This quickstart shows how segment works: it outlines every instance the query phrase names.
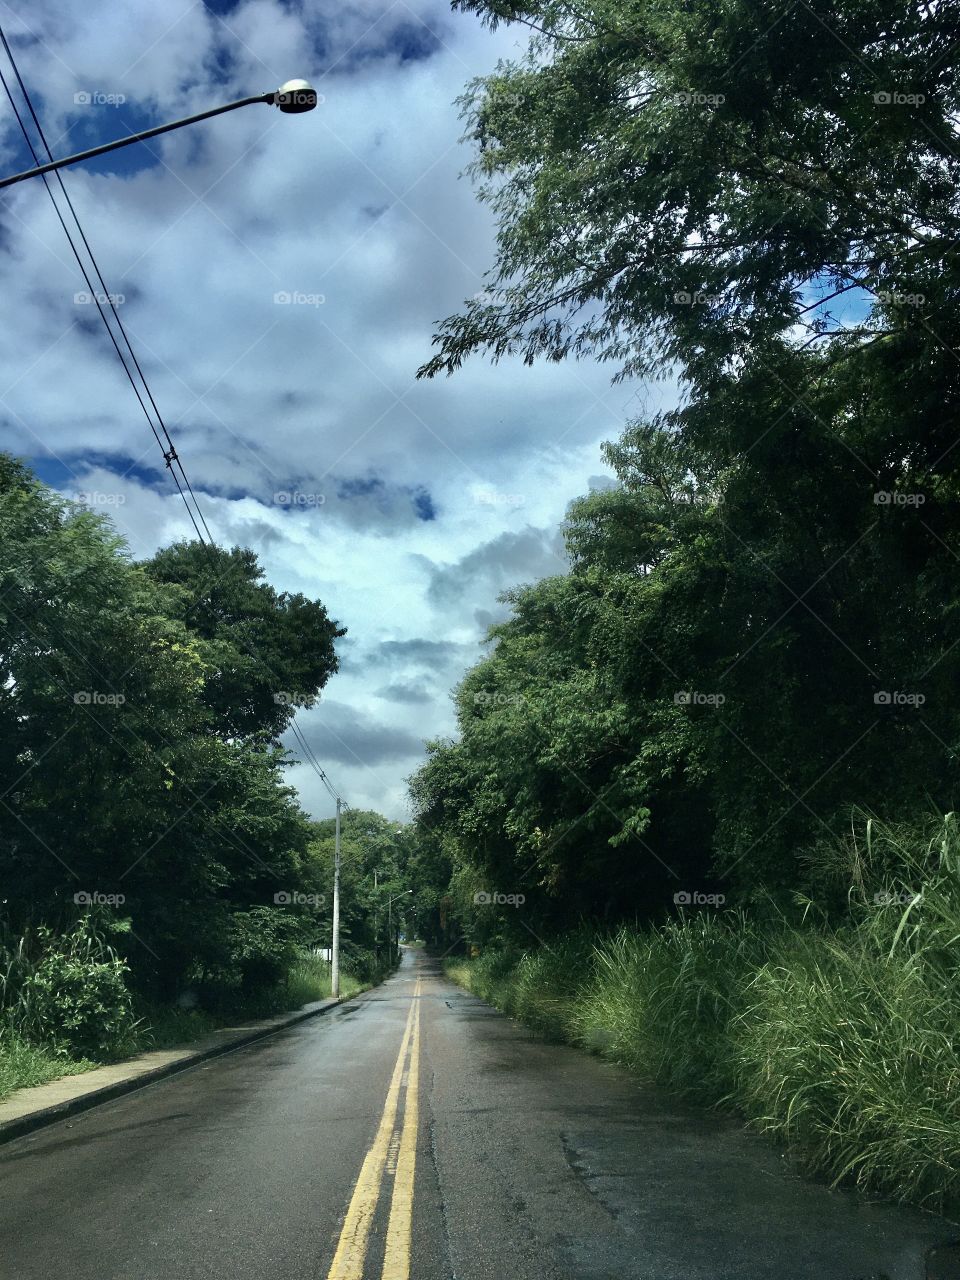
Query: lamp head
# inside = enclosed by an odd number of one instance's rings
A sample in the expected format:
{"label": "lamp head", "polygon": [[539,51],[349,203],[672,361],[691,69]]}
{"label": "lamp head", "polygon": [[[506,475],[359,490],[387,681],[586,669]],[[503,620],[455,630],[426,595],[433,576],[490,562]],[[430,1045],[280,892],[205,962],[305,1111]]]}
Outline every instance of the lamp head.
{"label": "lamp head", "polygon": [[274,103],[283,113],[301,113],[309,111],[316,107],[318,99],[317,91],[305,80],[301,79],[294,79],[286,82],[274,93]]}

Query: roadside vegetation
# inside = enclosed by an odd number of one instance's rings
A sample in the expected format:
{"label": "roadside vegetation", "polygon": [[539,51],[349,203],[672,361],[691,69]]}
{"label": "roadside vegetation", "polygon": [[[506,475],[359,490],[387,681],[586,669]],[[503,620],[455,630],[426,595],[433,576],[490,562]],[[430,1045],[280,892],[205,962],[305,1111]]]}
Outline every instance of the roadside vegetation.
{"label": "roadside vegetation", "polygon": [[[22,938],[13,954],[8,951],[0,989],[3,998],[0,1028],[0,1096],[151,1050],[186,1045],[215,1030],[243,1021],[292,1011],[331,995],[330,965],[319,953],[297,949],[289,959],[289,966],[275,982],[247,992],[222,993],[202,1006],[193,991],[185,1006],[164,1006],[132,993],[130,972],[99,928],[90,914],[80,919],[72,933],[60,937],[41,929],[38,950],[32,954]],[[341,969],[340,996],[347,999],[371,984]]]}
{"label": "roadside vegetation", "polygon": [[[927,1205],[956,1201],[960,1156],[957,1050],[960,890],[957,848],[960,652],[960,308],[960,163],[953,145],[960,94],[952,5],[806,4],[776,15],[752,4],[459,0],[491,26],[518,22],[539,32],[531,56],[472,82],[462,101],[480,194],[493,209],[499,234],[486,288],[440,326],[424,376],[455,373],[468,357],[600,358],[633,384],[637,415],[605,450],[612,475],[570,506],[564,529],[570,571],[508,593],[509,616],[490,629],[490,651],[456,689],[457,734],[435,742],[411,785],[420,837],[413,863],[421,930],[462,981],[542,1032],[595,1051],[706,1102],[726,1101],[824,1175]],[[658,376],[679,383],[671,411],[647,410]]]}
{"label": "roadside vegetation", "polygon": [[[40,484],[21,462],[0,452],[0,1090],[195,1036],[230,1021],[290,1009],[327,993],[328,977],[316,958],[331,945],[334,821],[311,821],[283,775],[290,758],[280,742],[296,709],[310,707],[338,665],[333,643],[344,634],[319,602],[273,590],[251,551],[179,542],[136,564],[108,519]],[[344,815],[341,963],[356,984],[371,984],[390,970],[386,902],[402,886],[410,833],[373,811],[351,810]]]}
{"label": "roadside vegetation", "polygon": [[658,927],[625,926],[611,934],[584,928],[532,951],[494,944],[477,958],[448,960],[446,970],[454,980],[546,1037],[585,1048],[699,1102],[734,1108],[757,1130],[772,1137],[811,1172],[930,1208],[960,1210],[960,991],[957,944],[960,937],[960,841],[953,813],[933,833],[869,826],[864,850],[891,856],[858,862],[860,881],[844,918],[828,922],[813,901],[797,901],[793,910],[685,912]]}

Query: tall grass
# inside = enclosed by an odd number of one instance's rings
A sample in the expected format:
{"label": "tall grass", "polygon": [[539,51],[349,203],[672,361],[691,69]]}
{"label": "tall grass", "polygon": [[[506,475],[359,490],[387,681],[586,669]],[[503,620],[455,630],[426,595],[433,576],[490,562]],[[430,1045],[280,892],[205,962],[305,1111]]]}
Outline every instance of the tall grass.
{"label": "tall grass", "polygon": [[[144,1028],[140,1038],[140,1047],[147,1049],[167,1048],[185,1044],[210,1032],[245,1019],[263,1018],[300,1009],[304,1005],[331,997],[331,975],[329,963],[314,952],[304,951],[299,954],[280,982],[249,994],[214,1013],[200,1009],[172,1009],[163,1007],[143,1006],[139,1010]],[[365,985],[353,975],[341,969],[340,998],[347,999],[365,989]]]}
{"label": "tall grass", "polygon": [[841,851],[855,871],[847,910],[837,923],[806,899],[792,912],[765,912],[761,919],[731,912],[687,915],[660,928],[626,929],[601,939],[586,933],[525,955],[489,954],[452,966],[452,975],[482,997],[545,1034],[599,1053],[673,1090],[705,1102],[736,1107],[751,1125],[782,1143],[810,1170],[896,1199],[935,1208],[960,1208],[960,850],[955,817],[949,814],[932,830],[867,823],[862,839]]}

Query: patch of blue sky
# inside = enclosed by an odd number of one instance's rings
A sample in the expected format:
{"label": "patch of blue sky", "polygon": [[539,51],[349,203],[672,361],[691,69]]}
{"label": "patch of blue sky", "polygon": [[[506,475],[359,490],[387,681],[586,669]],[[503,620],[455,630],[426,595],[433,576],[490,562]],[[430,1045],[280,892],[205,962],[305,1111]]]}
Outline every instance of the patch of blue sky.
{"label": "patch of blue sky", "polygon": [[803,305],[810,308],[803,319],[809,324],[819,317],[829,317],[832,327],[855,327],[865,322],[876,299],[867,289],[854,288],[835,296],[837,285],[825,276],[819,275],[802,290]]}
{"label": "patch of blue sky", "polygon": [[153,465],[142,458],[136,459],[120,454],[108,454],[86,450],[78,453],[63,455],[41,454],[25,459],[31,469],[42,482],[56,489],[63,489],[70,486],[94,469],[104,469],[119,479],[132,480],[148,488],[166,492],[168,483],[163,462]]}

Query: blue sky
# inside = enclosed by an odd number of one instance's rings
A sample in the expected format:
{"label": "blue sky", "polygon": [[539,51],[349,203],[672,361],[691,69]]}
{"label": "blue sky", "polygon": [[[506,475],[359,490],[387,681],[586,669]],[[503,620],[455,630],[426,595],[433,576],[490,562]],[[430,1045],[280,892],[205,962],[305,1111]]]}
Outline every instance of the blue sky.
{"label": "blue sky", "polygon": [[[41,8],[0,14],[56,155],[304,77],[315,83],[324,101],[308,116],[284,116],[268,106],[249,107],[67,172],[68,187],[215,537],[255,548],[276,588],[318,596],[349,631],[341,646],[342,669],[302,721],[304,732],[349,803],[407,817],[404,780],[423,757],[423,740],[453,731],[450,689],[481,652],[486,628],[504,614],[500,592],[565,568],[558,530],[568,501],[608,478],[599,451],[639,406],[671,393],[609,383],[609,370],[586,364],[526,366],[472,361],[454,379],[416,382],[435,324],[482,288],[492,256],[492,221],[460,174],[470,159],[454,103],[467,81],[522,51],[522,36],[504,28],[493,34],[434,0],[316,6],[253,0],[224,4],[51,0]],[[145,421],[95,314],[41,183],[33,180],[5,192],[0,207],[0,289],[15,317],[0,362],[0,420],[5,448],[30,458],[45,481],[102,506],[138,556],[192,532]],[[8,108],[0,112],[0,167],[10,173],[27,164]],[[308,769],[290,773],[308,810],[326,816],[330,802]]]}

